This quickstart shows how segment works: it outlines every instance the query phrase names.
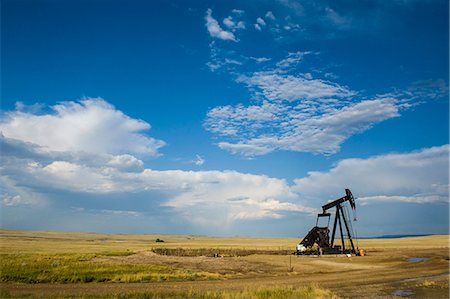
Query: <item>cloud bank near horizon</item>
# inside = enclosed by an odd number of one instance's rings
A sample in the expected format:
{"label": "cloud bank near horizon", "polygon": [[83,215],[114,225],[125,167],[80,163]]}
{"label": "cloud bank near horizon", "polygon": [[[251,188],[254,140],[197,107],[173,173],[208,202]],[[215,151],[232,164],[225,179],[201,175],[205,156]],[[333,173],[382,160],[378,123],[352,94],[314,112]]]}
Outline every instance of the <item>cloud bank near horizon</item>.
{"label": "cloud bank near horizon", "polygon": [[[92,213],[116,215],[138,218],[158,214],[181,218],[197,227],[227,227],[238,221],[257,221],[265,219],[281,219],[291,214],[314,215],[323,202],[340,196],[346,186],[359,198],[359,204],[368,205],[382,203],[448,204],[448,165],[449,145],[421,149],[413,152],[381,155],[362,159],[343,159],[327,171],[311,173],[290,183],[284,179],[227,170],[214,171],[158,170],[149,169],[136,154],[156,155],[158,146],[148,147],[159,143],[139,130],[150,127],[145,122],[133,119],[113,107],[104,100],[96,99],[85,99],[79,102],[60,103],[57,109],[48,113],[37,113],[14,111],[8,112],[0,124],[1,136],[2,173],[0,182],[2,187],[2,206],[4,211],[17,207],[28,209],[57,207]],[[68,135],[83,141],[75,145],[64,143]],[[103,113],[103,126],[88,120]],[[117,140],[125,136],[125,141],[120,147],[112,146],[111,140]],[[46,119],[52,124],[64,121],[64,125],[44,126]],[[80,124],[90,127],[88,136],[84,136],[85,130]],[[31,127],[30,122],[35,122],[35,131],[26,132]],[[105,131],[109,131],[107,140],[101,139]],[[91,145],[94,140],[98,141],[96,146]],[[137,146],[134,140],[142,141]]]}

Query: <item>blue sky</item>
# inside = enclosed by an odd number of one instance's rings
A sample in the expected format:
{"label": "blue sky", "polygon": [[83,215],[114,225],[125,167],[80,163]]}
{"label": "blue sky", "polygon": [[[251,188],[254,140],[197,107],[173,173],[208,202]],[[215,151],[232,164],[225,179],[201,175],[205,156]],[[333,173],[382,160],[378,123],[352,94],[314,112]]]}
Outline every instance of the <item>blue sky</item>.
{"label": "blue sky", "polygon": [[0,129],[2,135],[1,210],[2,226],[7,228],[136,233],[177,233],[223,235],[301,236],[314,226],[317,209],[328,200],[342,196],[349,187],[357,198],[358,233],[365,236],[393,234],[448,233],[448,129],[449,117],[448,94],[449,36],[448,1],[293,1],[15,1],[3,0],[1,16],[1,59],[2,75]]}

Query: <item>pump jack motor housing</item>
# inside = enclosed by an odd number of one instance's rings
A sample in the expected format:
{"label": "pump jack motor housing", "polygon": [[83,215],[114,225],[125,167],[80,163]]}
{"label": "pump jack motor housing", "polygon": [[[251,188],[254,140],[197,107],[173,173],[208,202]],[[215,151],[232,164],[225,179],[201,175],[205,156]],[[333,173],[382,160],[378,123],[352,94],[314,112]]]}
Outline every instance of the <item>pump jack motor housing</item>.
{"label": "pump jack motor housing", "polygon": [[[357,243],[356,235],[353,231],[353,227],[346,205],[347,201],[354,213],[356,209],[355,199],[349,189],[345,189],[345,196],[341,197],[322,206],[322,213],[317,214],[316,226],[312,228],[299,244],[297,245],[296,252],[297,255],[312,254],[347,254],[364,255],[364,251],[356,247],[355,249],[354,239]],[[329,210],[335,209],[333,225],[330,238],[329,234],[330,230],[329,229],[330,219],[332,215]],[[319,226],[319,219],[327,219],[327,226]],[[339,231],[339,236],[336,236],[337,231]],[[340,237],[340,242],[335,239]],[[357,221],[355,217],[353,221]],[[345,242],[346,238],[349,242]]]}

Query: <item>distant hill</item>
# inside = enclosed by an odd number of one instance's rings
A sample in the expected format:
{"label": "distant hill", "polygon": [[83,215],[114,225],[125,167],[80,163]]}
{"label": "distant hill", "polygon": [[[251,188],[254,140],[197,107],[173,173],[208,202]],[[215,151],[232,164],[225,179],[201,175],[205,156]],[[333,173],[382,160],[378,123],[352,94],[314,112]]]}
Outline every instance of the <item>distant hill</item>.
{"label": "distant hill", "polygon": [[400,235],[387,235],[371,237],[359,237],[359,239],[390,239],[397,238],[414,237],[431,236],[434,234],[402,234],[404,235],[398,234]]}

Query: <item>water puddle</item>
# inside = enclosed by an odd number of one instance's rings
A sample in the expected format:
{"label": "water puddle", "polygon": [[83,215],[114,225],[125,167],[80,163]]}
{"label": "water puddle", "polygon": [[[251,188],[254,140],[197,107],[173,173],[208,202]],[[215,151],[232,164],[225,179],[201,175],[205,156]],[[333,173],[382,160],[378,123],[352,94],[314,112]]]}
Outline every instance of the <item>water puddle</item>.
{"label": "water puddle", "polygon": [[412,257],[407,259],[408,262],[412,262],[413,263],[426,261],[431,260],[431,258],[417,257]]}
{"label": "water puddle", "polygon": [[445,276],[446,276],[450,275],[450,273],[444,273],[442,274],[433,275],[429,276],[425,276],[414,278],[405,279],[398,282],[406,282],[422,280],[434,278]]}
{"label": "water puddle", "polygon": [[397,296],[408,296],[413,295],[416,293],[410,290],[397,290],[393,292],[392,291],[392,295]]}

